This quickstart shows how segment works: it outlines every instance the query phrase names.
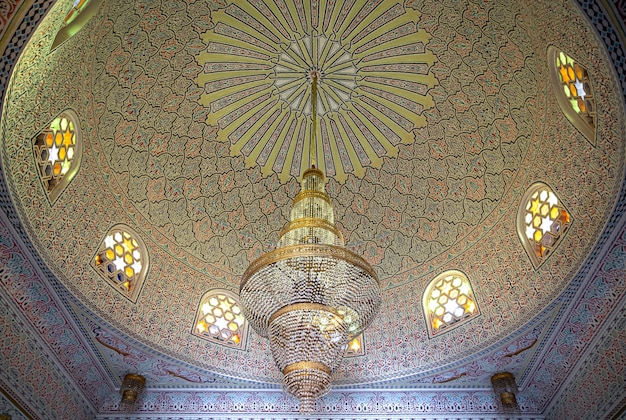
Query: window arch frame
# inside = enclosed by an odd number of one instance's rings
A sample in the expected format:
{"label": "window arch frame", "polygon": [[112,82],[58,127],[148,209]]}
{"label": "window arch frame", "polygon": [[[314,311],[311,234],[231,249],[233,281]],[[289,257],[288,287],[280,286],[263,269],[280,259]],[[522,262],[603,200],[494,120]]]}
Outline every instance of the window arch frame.
{"label": "window arch frame", "polygon": [[[422,299],[422,307],[426,321],[429,338],[433,338],[457,328],[480,316],[481,312],[473,287],[468,276],[460,270],[453,269],[447,270],[439,274],[429,282],[424,291]],[[434,316],[434,311],[429,310],[429,302],[432,290],[438,282],[450,276],[455,276],[460,278],[469,285],[469,294],[466,298],[471,299],[475,307],[474,313],[467,314],[460,318],[437,329],[433,326]]]}
{"label": "window arch frame", "polygon": [[[516,229],[520,240],[535,269],[539,268],[554,252],[561,244],[562,240],[574,221],[570,211],[566,207],[561,199],[554,189],[549,185],[543,182],[535,182],[527,188],[520,202],[516,218]],[[565,227],[559,233],[555,240],[555,244],[549,249],[545,255],[541,257],[537,256],[534,248],[536,241],[528,239],[525,232],[527,225],[525,218],[526,208],[529,201],[533,195],[542,189],[546,189],[555,196],[558,201],[558,206],[567,213],[569,217],[569,221]]]}
{"label": "window arch frame", "polygon": [[[219,288],[215,288],[209,290],[203,294],[199,301],[195,314],[194,320],[191,331],[192,335],[201,339],[220,345],[238,350],[246,350],[247,346],[247,339],[249,330],[248,326],[249,324],[243,313],[243,306],[242,306],[238,295],[226,289]],[[206,313],[202,314],[201,312],[204,305],[212,296],[223,295],[234,300],[236,305],[240,308],[244,323],[239,327],[240,335],[240,339],[239,343],[233,343],[230,339],[226,340],[220,339],[215,337],[211,334],[204,334],[200,332],[197,332],[197,325],[206,317]]]}
{"label": "window arch frame", "polygon": [[[558,105],[567,118],[583,135],[591,144],[596,145],[596,104],[594,98],[594,89],[586,67],[582,66],[579,61],[574,58],[563,50],[553,45],[549,45],[547,52],[548,66],[551,80],[555,93]],[[593,112],[588,113],[593,120],[593,127],[577,112],[573,109],[568,98],[565,95],[562,82],[559,75],[559,70],[556,65],[557,56],[561,53],[570,58],[581,68],[584,73],[584,79],[580,82],[585,83],[589,86],[589,91],[586,96],[593,100]]]}
{"label": "window arch frame", "polygon": [[[133,303],[136,303],[144,284],[148,274],[150,266],[150,260],[147,248],[141,236],[136,231],[126,224],[117,224],[108,229],[91,259],[91,266],[96,272],[101,277],[108,282],[111,287],[116,290],[122,295]],[[113,235],[118,232],[125,232],[129,234],[132,239],[134,239],[141,256],[142,269],[133,286],[130,290],[125,290],[121,283],[116,281],[105,274],[96,261],[99,255],[106,251],[107,247],[105,244],[106,238]]]}
{"label": "window arch frame", "polygon": [[96,15],[103,0],[88,0],[86,4],[79,10],[76,16],[68,23],[64,23],[68,17],[72,12],[76,13],[74,4],[72,7],[64,17],[62,26],[57,33],[52,43],[51,50],[53,50],[79,32],[89,21],[92,17]]}
{"label": "window arch frame", "polygon": [[[81,166],[84,140],[79,118],[76,112],[72,109],[68,108],[60,113],[49,122],[46,127],[36,134],[32,141],[33,155],[37,166],[41,184],[52,206],[65,190],[77,174]],[[37,151],[42,149],[37,143],[39,136],[51,130],[51,126],[58,118],[67,118],[73,124],[75,141],[74,148],[74,155],[71,162],[70,167],[67,172],[61,177],[59,181],[51,190],[47,184],[41,169],[41,162]],[[45,148],[48,149],[47,145]]]}

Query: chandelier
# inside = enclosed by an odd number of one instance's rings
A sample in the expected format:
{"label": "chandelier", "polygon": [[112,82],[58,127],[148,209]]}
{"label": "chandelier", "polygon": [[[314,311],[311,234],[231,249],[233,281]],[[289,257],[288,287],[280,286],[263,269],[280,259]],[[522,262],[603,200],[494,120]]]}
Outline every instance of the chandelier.
{"label": "chandelier", "polygon": [[309,74],[311,82],[312,124],[310,168],[303,173],[300,191],[293,200],[289,221],[282,230],[276,249],[253,261],[243,275],[240,285],[240,298],[246,319],[258,334],[269,339],[274,360],[282,373],[284,390],[300,399],[300,412],[313,412],[315,401],[330,391],[332,371],[339,363],[349,341],[356,337],[371,323],[378,311],[381,301],[379,282],[373,268],[360,256],[346,249],[343,236],[334,224],[334,215],[331,201],[324,188],[325,180],[323,173],[315,167],[315,146],[317,91],[319,72],[313,71]]}

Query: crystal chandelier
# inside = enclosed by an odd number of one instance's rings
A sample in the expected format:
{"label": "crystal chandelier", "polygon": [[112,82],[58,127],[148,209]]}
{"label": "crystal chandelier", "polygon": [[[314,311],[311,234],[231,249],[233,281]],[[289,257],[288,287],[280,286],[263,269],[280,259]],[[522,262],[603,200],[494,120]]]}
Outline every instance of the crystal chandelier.
{"label": "crystal chandelier", "polygon": [[360,256],[346,249],[342,233],[334,226],[334,215],[331,201],[324,188],[325,181],[323,173],[315,167],[315,139],[318,71],[310,73],[312,109],[311,166],[302,176],[301,190],[293,200],[289,221],[281,232],[277,248],[252,262],[242,277],[240,285],[240,299],[248,322],[261,336],[269,338],[271,350],[276,363],[283,376],[283,389],[300,399],[300,412],[313,411],[315,401],[330,390],[332,371],[339,363],[349,341],[356,337],[371,323],[378,311],[381,301],[379,282],[373,268]]}

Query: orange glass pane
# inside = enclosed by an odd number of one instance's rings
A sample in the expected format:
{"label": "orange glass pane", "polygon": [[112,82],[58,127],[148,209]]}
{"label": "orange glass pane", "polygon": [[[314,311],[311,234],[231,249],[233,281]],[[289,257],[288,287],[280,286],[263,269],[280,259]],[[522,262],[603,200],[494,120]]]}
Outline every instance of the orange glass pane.
{"label": "orange glass pane", "polygon": [[559,69],[559,73],[561,77],[561,81],[564,83],[568,83],[570,80],[567,70],[565,67],[561,66]]}
{"label": "orange glass pane", "polygon": [[575,74],[578,79],[581,80],[583,79],[584,75],[583,70],[579,65],[575,64],[574,67]]}
{"label": "orange glass pane", "polygon": [[59,149],[59,160],[64,161],[66,157],[66,151],[65,147],[63,147]]}
{"label": "orange glass pane", "polygon": [[580,112],[585,113],[587,112],[586,105],[584,101],[580,99],[578,100],[578,104],[580,111]]}
{"label": "orange glass pane", "polygon": [[46,145],[48,148],[52,147],[54,140],[53,134],[50,131],[46,136]]}
{"label": "orange glass pane", "polygon": [[53,174],[55,175],[59,175],[61,172],[62,166],[60,162],[56,162],[53,167]]}
{"label": "orange glass pane", "polygon": [[578,93],[575,85],[574,84],[570,84],[569,87],[570,92],[573,97],[576,97]]}
{"label": "orange glass pane", "polygon": [[64,137],[63,144],[67,147],[73,145],[74,141],[73,142],[74,136],[73,132],[72,132],[68,130],[68,131],[64,133]]}

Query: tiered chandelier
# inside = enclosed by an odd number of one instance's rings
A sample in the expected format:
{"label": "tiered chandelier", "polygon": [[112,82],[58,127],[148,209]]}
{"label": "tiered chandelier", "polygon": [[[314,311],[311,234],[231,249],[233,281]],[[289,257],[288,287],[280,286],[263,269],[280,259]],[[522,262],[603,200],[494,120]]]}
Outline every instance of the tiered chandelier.
{"label": "tiered chandelier", "polygon": [[323,173],[315,167],[315,155],[317,88],[320,73],[313,70],[310,74],[312,107],[311,168],[303,172],[300,191],[293,200],[289,221],[281,232],[277,248],[254,261],[243,274],[240,286],[240,299],[248,322],[261,336],[269,338],[271,351],[278,367],[283,374],[283,389],[299,399],[301,412],[313,412],[315,401],[330,391],[332,371],[339,363],[349,341],[356,337],[373,321],[381,302],[381,294],[378,279],[372,267],[360,256],[346,249],[342,233],[334,226],[334,215],[331,201],[324,188],[325,181]]}

